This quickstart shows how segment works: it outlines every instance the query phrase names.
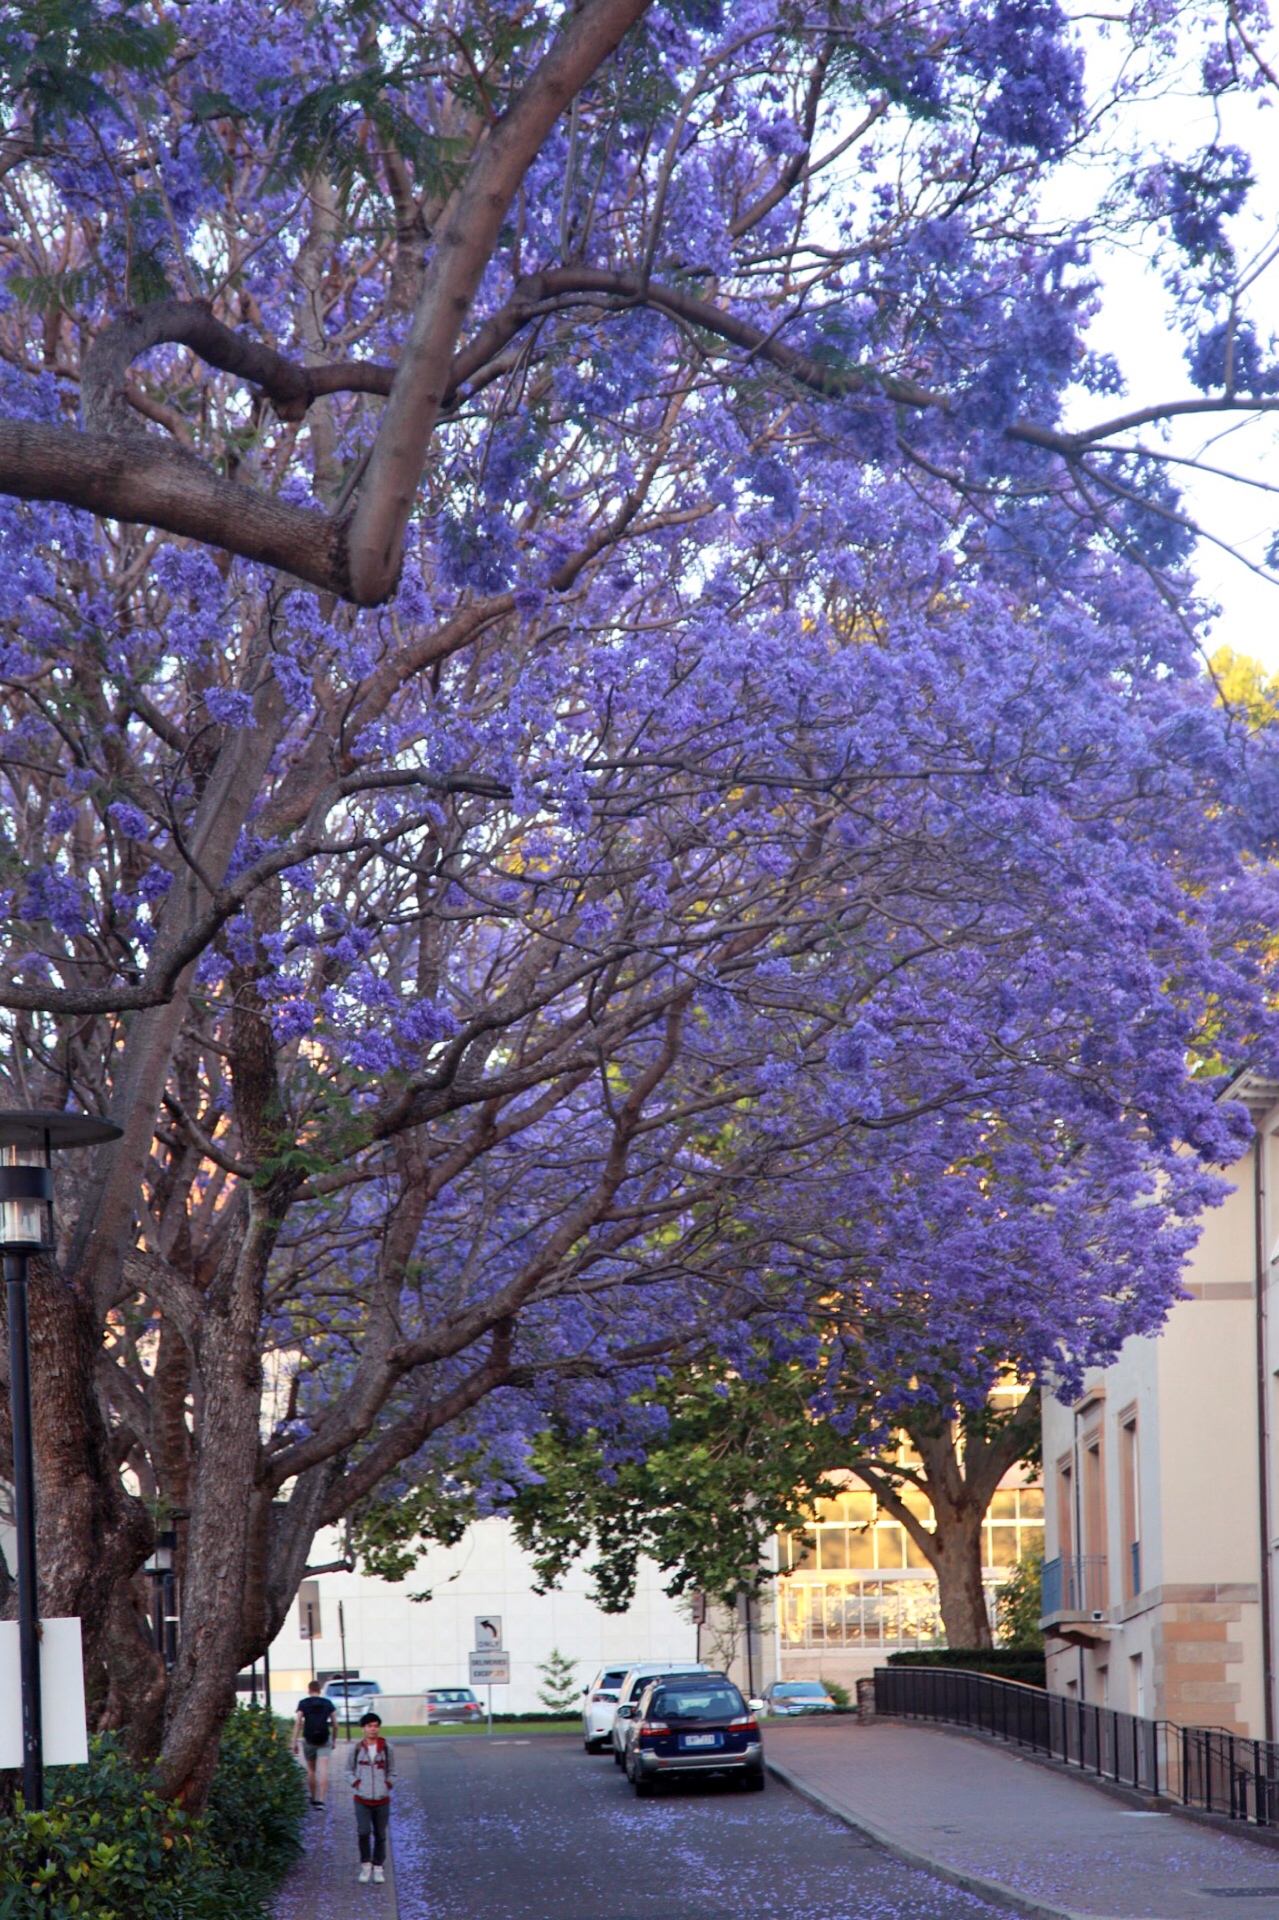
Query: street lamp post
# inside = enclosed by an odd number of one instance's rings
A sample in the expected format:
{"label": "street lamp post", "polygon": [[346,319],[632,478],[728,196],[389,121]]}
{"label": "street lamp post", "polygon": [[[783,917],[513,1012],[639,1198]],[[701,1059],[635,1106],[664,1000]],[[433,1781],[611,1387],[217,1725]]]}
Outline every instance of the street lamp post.
{"label": "street lamp post", "polygon": [[15,1527],[17,1538],[18,1619],[23,1741],[23,1789],[25,1806],[36,1811],[43,1806],[43,1752],[40,1684],[34,1464],[30,1385],[27,1301],[29,1257],[54,1250],[52,1151],[99,1145],[118,1138],[122,1129],[102,1119],[56,1111],[0,1111],[0,1249],[3,1259],[8,1325]]}
{"label": "street lamp post", "polygon": [[170,1528],[157,1533],[155,1551],[143,1566],[152,1578],[152,1613],[153,1635],[156,1649],[165,1661],[166,1669],[171,1669],[176,1659],[176,1626],[174,1556],[177,1540],[176,1532]]}

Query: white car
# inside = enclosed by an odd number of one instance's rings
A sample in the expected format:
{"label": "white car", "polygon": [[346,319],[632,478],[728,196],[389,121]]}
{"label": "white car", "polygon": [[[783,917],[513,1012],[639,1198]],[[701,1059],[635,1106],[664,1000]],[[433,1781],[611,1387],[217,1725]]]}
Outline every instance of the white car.
{"label": "white car", "polygon": [[611,1730],[611,1745],[614,1762],[619,1768],[625,1766],[627,1739],[630,1722],[634,1719],[641,1694],[651,1680],[665,1674],[702,1674],[712,1671],[705,1663],[694,1661],[652,1661],[630,1668],[623,1677]]}
{"label": "white car", "polygon": [[627,1663],[603,1667],[583,1691],[583,1743],[587,1753],[599,1753],[610,1744],[614,1716],[621,1686],[631,1668]]}

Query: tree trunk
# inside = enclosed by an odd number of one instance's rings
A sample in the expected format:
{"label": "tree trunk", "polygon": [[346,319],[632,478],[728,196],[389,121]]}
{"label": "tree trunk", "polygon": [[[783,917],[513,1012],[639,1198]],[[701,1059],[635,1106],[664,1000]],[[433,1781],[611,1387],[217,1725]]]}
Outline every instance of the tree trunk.
{"label": "tree trunk", "polygon": [[935,1552],[929,1556],[937,1574],[940,1610],[949,1648],[989,1648],[993,1642],[985,1601],[982,1574],[982,1524],[985,1507],[968,1501],[943,1511],[936,1506]]}
{"label": "tree trunk", "polygon": [[200,1451],[187,1530],[183,1591],[183,1630],[178,1660],[170,1676],[159,1772],[163,1792],[195,1810],[202,1804],[217,1756],[218,1733],[234,1701],[235,1678],[241,1655],[252,1491],[257,1477],[262,1377],[259,1344],[262,1292],[267,1266],[283,1212],[279,1195],[268,1189],[254,1192],[243,1232],[210,1291],[195,1364],[203,1392]]}

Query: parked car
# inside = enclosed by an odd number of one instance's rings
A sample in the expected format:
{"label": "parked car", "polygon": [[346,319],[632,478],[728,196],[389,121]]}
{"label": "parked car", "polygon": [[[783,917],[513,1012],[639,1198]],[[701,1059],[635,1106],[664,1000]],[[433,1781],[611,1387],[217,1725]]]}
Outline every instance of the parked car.
{"label": "parked car", "polygon": [[613,1722],[621,1686],[630,1668],[624,1664],[602,1668],[583,1692],[583,1743],[587,1753],[599,1753],[610,1745]]}
{"label": "parked car", "polygon": [[428,1724],[449,1723],[472,1724],[484,1717],[484,1707],[471,1688],[456,1687],[428,1689],[426,1694]]}
{"label": "parked car", "polygon": [[640,1696],[650,1681],[668,1674],[706,1674],[711,1671],[704,1662],[650,1662],[629,1669],[622,1682],[610,1736],[614,1764],[624,1767],[629,1726],[636,1718]]}
{"label": "parked car", "polygon": [[380,1686],[374,1679],[330,1679],[323,1689],[324,1695],[340,1707],[345,1703],[353,1707],[358,1704],[363,1706],[383,1692]]}
{"label": "parked car", "polygon": [[746,1790],[763,1791],[766,1781],[759,1722],[736,1686],[720,1673],[670,1675],[650,1682],[641,1696],[626,1755],[626,1773],[638,1798],[651,1797],[662,1778],[691,1773],[732,1774]]}
{"label": "parked car", "polygon": [[764,1689],[763,1700],[765,1711],[771,1716],[788,1716],[836,1711],[836,1703],[820,1681],[774,1681]]}

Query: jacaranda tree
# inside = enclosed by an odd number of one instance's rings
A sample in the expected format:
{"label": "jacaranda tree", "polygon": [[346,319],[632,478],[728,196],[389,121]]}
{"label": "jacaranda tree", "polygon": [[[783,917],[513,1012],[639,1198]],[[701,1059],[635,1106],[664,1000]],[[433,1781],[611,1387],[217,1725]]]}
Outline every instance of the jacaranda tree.
{"label": "jacaranda tree", "polygon": [[[1208,1164],[1237,1150],[1242,1116],[1213,1102],[1208,1067],[1263,1042],[1273,784],[1265,759],[1200,684],[1185,515],[1125,413],[1067,431],[1065,393],[1110,394],[1115,370],[1087,355],[1089,225],[1042,221],[1035,188],[1106,121],[1052,0],[889,7],[784,0],[452,5],[390,16],[345,1],[285,9],[31,0],[5,13],[0,171],[0,586],[6,799],[5,1100],[109,1110],[125,1135],[62,1194],[63,1247],[33,1283],[44,1608],[83,1617],[95,1710],[159,1760],[166,1789],[198,1801],[236,1673],[278,1630],[317,1532],[389,1485],[444,1471],[457,1424],[484,1418],[515,1472],[544,1413],[574,1394],[580,1421],[632,1406],[649,1370],[688,1350],[792,1338],[830,1266],[786,1253],[785,1181],[832,1173],[825,1227],[871,1246],[846,1287],[873,1287],[896,1208],[956,1220],[949,1154],[1006,1151],[1028,1205],[1049,1209],[1056,1159],[1100,1168],[1095,1238],[1017,1334],[1017,1286],[988,1269],[990,1323],[1013,1356],[1095,1352],[1165,1310]],[[1269,362],[1234,293],[1228,223],[1248,188],[1241,157],[1217,149],[1137,168],[1104,219],[1139,223],[1176,252],[1204,410],[1271,406]],[[178,1666],[166,1677],[140,1622],[139,1569],[159,1517],[177,1522],[186,1619]],[[1249,85],[1257,16],[1236,8],[1204,86]],[[961,1326],[969,1264],[930,1270],[937,1342]],[[1137,20],[1128,73],[1158,70],[1170,30]]]}

